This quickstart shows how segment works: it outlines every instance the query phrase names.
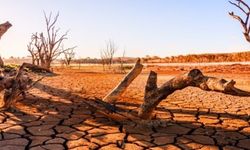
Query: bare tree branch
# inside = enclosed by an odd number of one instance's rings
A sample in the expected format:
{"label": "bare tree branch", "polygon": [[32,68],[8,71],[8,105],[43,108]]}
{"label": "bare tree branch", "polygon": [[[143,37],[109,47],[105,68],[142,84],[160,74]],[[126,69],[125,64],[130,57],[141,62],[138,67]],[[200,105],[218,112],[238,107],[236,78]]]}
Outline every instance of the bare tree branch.
{"label": "bare tree branch", "polygon": [[106,49],[105,47],[102,51],[101,49],[101,58],[103,62],[103,65],[107,64],[110,68],[113,63],[114,54],[116,53],[117,49],[117,47],[113,40],[108,40],[106,43]]}
{"label": "bare tree branch", "polygon": [[75,54],[74,50],[76,47],[77,46],[70,48],[67,49],[63,52],[64,56],[64,61],[67,67],[68,66],[69,66],[72,60],[73,58],[74,60]]}
{"label": "bare tree branch", "polygon": [[244,18],[246,19],[241,18],[239,15],[235,15],[235,13],[233,12],[229,12],[229,15],[240,22],[241,26],[242,26],[244,31],[243,30],[243,34],[245,38],[249,43],[250,41],[250,34],[249,36],[250,30],[250,24],[249,20],[250,14],[250,9],[249,5],[242,0],[235,0],[236,2],[229,1],[229,3],[233,5],[243,12],[246,17]]}
{"label": "bare tree branch", "polygon": [[[36,63],[41,66],[48,69],[51,67],[51,63],[56,59],[62,54],[72,48],[64,49],[62,46],[63,42],[67,39],[68,33],[68,31],[61,35],[59,34],[60,30],[60,28],[56,27],[56,24],[58,20],[59,16],[59,11],[53,19],[52,14],[51,12],[48,16],[44,11],[45,22],[46,26],[46,31],[39,34],[36,33],[32,35],[32,39],[30,45],[29,43],[28,49],[32,56],[33,57],[35,56],[34,53],[37,52],[37,54],[39,61]],[[32,47],[32,45],[35,49],[34,51]]]}

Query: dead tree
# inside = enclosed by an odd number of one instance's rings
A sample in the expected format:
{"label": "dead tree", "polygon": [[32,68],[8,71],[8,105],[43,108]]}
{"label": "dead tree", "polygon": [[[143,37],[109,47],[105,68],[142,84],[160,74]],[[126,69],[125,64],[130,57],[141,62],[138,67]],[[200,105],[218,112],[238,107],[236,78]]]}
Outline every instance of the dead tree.
{"label": "dead tree", "polygon": [[105,55],[102,49],[100,52],[100,54],[101,62],[103,67],[103,71],[105,71],[105,65],[107,64],[107,60]]}
{"label": "dead tree", "polygon": [[39,54],[42,55],[40,54],[42,49],[42,44],[38,43],[38,39],[36,38],[38,38],[37,33],[34,35],[32,35],[31,42],[29,42],[28,46],[27,44],[27,49],[31,55],[32,60],[32,64],[40,65],[40,59]]}
{"label": "dead tree", "polygon": [[10,74],[6,74],[5,76],[1,76],[0,85],[0,98],[1,96],[0,103],[0,109],[3,110],[7,109],[13,106],[13,104],[15,104],[19,97],[19,96],[23,95],[24,96],[26,91],[33,87],[34,85],[35,84],[40,81],[43,77],[35,81],[32,81],[32,80],[28,73],[25,69],[27,68],[34,71],[34,72],[39,71],[39,72],[43,71],[47,73],[47,72],[51,73],[50,71],[35,65],[27,63],[23,63],[19,68],[14,75]]}
{"label": "dead tree", "polygon": [[242,12],[245,17],[243,18],[239,15],[237,15],[233,12],[229,12],[229,15],[235,19],[239,21],[243,29],[243,33],[245,38],[249,43],[250,41],[250,34],[249,36],[250,30],[250,24],[249,20],[250,14],[250,8],[248,4],[242,0],[233,0],[236,2],[229,1],[229,3],[235,6]]}
{"label": "dead tree", "polygon": [[66,49],[63,53],[64,55],[64,63],[67,65],[65,66],[69,66],[72,60],[74,59],[75,55],[74,49],[77,47],[73,47],[71,48]]}
{"label": "dead tree", "polygon": [[111,66],[113,63],[114,54],[116,53],[117,49],[117,47],[115,43],[113,42],[115,41],[110,40],[106,42],[106,46],[101,52],[101,57],[103,61],[104,59],[105,65],[106,63],[109,67],[110,69],[111,67]]}
{"label": "dead tree", "polygon": [[143,66],[140,62],[140,59],[138,59],[134,67],[133,68],[123,79],[108,95],[104,97],[104,101],[110,103],[115,103],[119,97],[123,94],[132,81],[140,74],[143,68]]}
{"label": "dead tree", "polygon": [[[7,30],[12,26],[8,21],[2,24],[0,24],[0,40],[1,38],[4,34],[5,32],[6,34]],[[0,56],[0,67],[3,67],[4,66],[4,62]]]}
{"label": "dead tree", "polygon": [[[142,69],[142,63],[141,65],[139,59],[131,72],[127,74],[124,78],[108,95],[103,98],[103,102],[92,103],[90,104],[100,109],[101,106],[105,106],[108,111],[103,112],[110,117],[117,118],[117,116],[122,116],[126,118],[127,116],[131,120],[138,118],[139,122],[141,119],[146,120],[151,119],[153,112],[159,103],[163,100],[168,96],[177,90],[183,89],[189,86],[197,87],[203,90],[210,91],[214,91],[221,92],[227,94],[241,96],[250,96],[250,92],[244,91],[239,89],[234,86],[236,82],[232,80],[227,82],[227,80],[214,77],[204,76],[201,71],[197,69],[194,69],[187,73],[176,77],[166,82],[158,88],[157,83],[157,75],[155,72],[151,71],[149,75],[145,89],[144,100],[143,104],[139,108],[137,116],[129,114],[124,112],[124,110],[120,111],[118,109],[114,108],[112,104],[114,104],[118,99],[125,91],[130,84],[140,73]],[[113,112],[111,114],[107,112]]]}
{"label": "dead tree", "polygon": [[125,51],[124,49],[122,57],[119,57],[120,69],[121,73],[126,73],[126,71],[124,67],[125,57]]}
{"label": "dead tree", "polygon": [[197,69],[194,69],[189,72],[185,74],[176,77],[166,82],[161,86],[158,89],[157,84],[157,75],[155,72],[151,71],[149,75],[147,83],[145,89],[144,102],[140,107],[138,114],[140,118],[144,119],[148,119],[153,116],[152,115],[153,111],[159,103],[169,95],[178,90],[184,89],[185,87],[192,86],[197,87],[203,90],[210,91],[215,91],[233,95],[244,96],[250,96],[250,92],[243,91],[235,87],[234,86],[236,82],[232,80],[230,81],[223,79],[212,77],[204,76],[201,71]]}
{"label": "dead tree", "polygon": [[53,20],[52,19],[52,14],[51,12],[49,16],[48,16],[45,14],[44,13],[46,24],[46,29],[47,37],[43,36],[41,36],[41,40],[43,44],[44,51],[45,57],[45,63],[43,67],[48,68],[52,67],[51,66],[51,63],[65,51],[64,49],[61,49],[61,45],[66,38],[67,40],[67,36],[68,32],[66,32],[63,34],[59,36],[58,34],[60,30],[60,28],[58,28],[55,26],[59,16],[59,13],[57,14]]}
{"label": "dead tree", "polygon": [[36,54],[34,48],[32,46],[32,41],[27,45],[27,49],[31,55],[32,60],[32,64],[35,64],[36,61],[35,60],[36,56],[35,58]]}
{"label": "dead tree", "polygon": [[56,24],[59,16],[59,12],[54,18],[52,18],[52,14],[51,12],[48,16],[44,13],[45,20],[46,26],[46,31],[39,34],[37,33],[33,34],[31,38],[32,45],[34,46],[35,50],[36,51],[30,52],[32,56],[35,53],[33,52],[37,53],[38,59],[39,65],[44,68],[50,69],[51,65],[52,62],[56,59],[62,54],[66,51],[70,50],[68,49],[64,49],[62,46],[63,42],[67,39],[68,32],[66,32],[63,34],[59,35],[60,28],[56,27]]}
{"label": "dead tree", "polygon": [[[127,111],[117,108],[113,105],[125,91],[135,78],[141,73],[143,66],[140,62],[140,59],[138,59],[134,67],[114,89],[102,100],[94,100],[84,101],[87,105],[95,109],[101,113],[119,121],[124,119],[139,122],[143,120],[147,120],[151,119],[153,112],[156,108],[158,104],[168,96],[177,90],[183,89],[189,86],[197,87],[203,90],[210,91],[214,91],[221,92],[227,94],[241,96],[250,96],[250,92],[244,91],[239,89],[234,86],[236,82],[232,80],[228,81],[227,80],[203,75],[201,71],[197,69],[194,69],[189,72],[185,74],[180,75],[166,82],[158,88],[157,83],[157,75],[155,72],[151,71],[149,75],[145,89],[144,100],[143,104],[139,108],[137,115]],[[31,87],[38,81],[32,82],[29,77],[25,72],[25,68],[34,69],[44,69],[35,65],[24,63],[13,77],[8,75],[1,77],[0,84],[0,95],[2,98],[2,103],[1,108],[6,109],[12,106],[18,99],[21,94],[26,91]]]}

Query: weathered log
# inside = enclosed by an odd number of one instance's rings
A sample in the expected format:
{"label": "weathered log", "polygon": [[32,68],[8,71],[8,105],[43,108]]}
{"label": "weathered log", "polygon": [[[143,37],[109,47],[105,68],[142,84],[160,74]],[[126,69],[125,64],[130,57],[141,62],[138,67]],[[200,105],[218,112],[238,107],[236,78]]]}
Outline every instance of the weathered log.
{"label": "weathered log", "polygon": [[236,82],[232,80],[230,81],[213,77],[204,76],[201,71],[197,69],[194,69],[190,71],[190,72],[183,75],[178,76],[168,81],[158,88],[157,85],[157,75],[155,72],[151,71],[145,88],[144,103],[140,106],[138,114],[139,117],[143,119],[150,119],[154,110],[159,103],[169,95],[173,93],[174,91],[182,89],[188,86],[193,86],[198,87],[204,90],[208,90],[216,91],[228,94],[242,96],[250,96],[250,93],[246,91],[241,90],[235,87],[234,86]]}
{"label": "weathered log", "polygon": [[1,81],[0,79],[0,89],[2,100],[0,107],[0,108],[5,109],[7,109],[13,105],[18,99],[20,95],[25,95],[25,92],[34,86],[34,84],[41,80],[43,78],[38,79],[37,81],[33,82],[26,72],[25,69],[26,68],[38,69],[42,71],[48,71],[48,70],[32,64],[27,63],[23,63],[19,68],[16,75],[14,77],[10,76],[12,77],[6,76],[8,77],[3,77]]}
{"label": "weathered log", "polygon": [[30,78],[27,78],[29,77],[23,75],[24,72],[23,72],[25,68],[25,64],[24,64],[22,65],[21,65],[16,75],[12,80],[11,83],[11,85],[8,89],[7,86],[4,90],[4,95],[3,99],[4,105],[2,107],[6,109],[7,109],[14,103],[15,103],[21,93],[24,92],[24,91],[31,82]]}
{"label": "weathered log", "polygon": [[132,81],[140,74],[143,68],[143,66],[140,62],[140,59],[138,59],[135,65],[132,69],[123,79],[108,95],[103,98],[104,101],[110,103],[115,103],[119,97],[123,94]]}

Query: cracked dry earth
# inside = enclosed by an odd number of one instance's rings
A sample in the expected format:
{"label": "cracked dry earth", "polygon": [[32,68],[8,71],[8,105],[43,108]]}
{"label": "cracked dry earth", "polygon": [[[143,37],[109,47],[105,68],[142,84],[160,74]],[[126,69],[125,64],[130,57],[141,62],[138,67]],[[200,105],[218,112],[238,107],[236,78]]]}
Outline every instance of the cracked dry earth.
{"label": "cracked dry earth", "polygon": [[[59,150],[68,149],[75,150],[100,149],[104,150],[121,149],[134,150],[149,149],[186,150],[191,149],[214,150],[237,150],[250,149],[250,98],[226,95],[221,93],[203,91],[197,88],[189,87],[183,90],[176,91],[160,104],[155,112],[156,120],[161,120],[161,127],[140,125],[129,121],[121,124],[106,117],[98,113],[86,105],[83,101],[88,101],[96,97],[100,98],[107,94],[120,80],[124,76],[117,74],[83,73],[75,71],[69,72],[65,71],[56,76],[47,78],[28,93],[27,98],[18,102],[13,110],[5,111],[0,111],[0,150],[21,150],[25,149],[36,150]],[[125,109],[134,110],[142,103],[144,87],[146,82],[147,74],[142,74],[137,78],[118,102],[118,106]],[[163,75],[159,77],[159,84],[171,78],[171,76]],[[250,78],[244,78],[244,82],[249,82]],[[239,78],[231,75],[230,77],[234,79],[239,80]]]}

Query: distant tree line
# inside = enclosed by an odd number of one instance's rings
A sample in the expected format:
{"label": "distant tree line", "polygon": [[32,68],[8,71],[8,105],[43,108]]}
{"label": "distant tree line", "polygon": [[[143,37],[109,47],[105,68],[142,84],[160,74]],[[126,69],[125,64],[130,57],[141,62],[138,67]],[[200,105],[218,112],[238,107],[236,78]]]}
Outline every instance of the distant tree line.
{"label": "distant tree line", "polygon": [[44,68],[49,69],[50,69],[52,62],[56,60],[59,56],[64,55],[65,57],[65,61],[64,61],[66,65],[69,65],[74,56],[75,55],[74,50],[76,46],[69,48],[64,48],[64,42],[67,38],[68,32],[66,32],[62,34],[60,34],[60,28],[56,26],[57,21],[59,16],[59,12],[53,19],[52,16],[52,12],[48,15],[44,14],[46,24],[46,28],[45,32],[41,32],[39,33],[37,32],[32,34],[31,39],[32,40],[28,43],[27,48],[29,52],[31,55],[32,60],[32,64],[38,65]]}
{"label": "distant tree line", "polygon": [[[73,59],[71,62],[71,64],[103,64],[103,59],[97,58],[92,58],[89,57],[85,58]],[[134,63],[136,60],[136,58],[130,58],[126,57],[128,58],[123,58],[123,62],[126,63]],[[121,57],[115,57],[114,59],[113,57],[112,64],[118,64],[122,63],[120,61]]]}
{"label": "distant tree line", "polygon": [[144,58],[143,57],[143,62],[148,63],[188,63],[188,62],[192,63],[211,62],[239,62],[250,61],[250,52],[240,52],[238,53],[231,53],[213,54],[198,54],[184,55],[174,56],[162,58],[156,56],[150,57],[149,56]]}

